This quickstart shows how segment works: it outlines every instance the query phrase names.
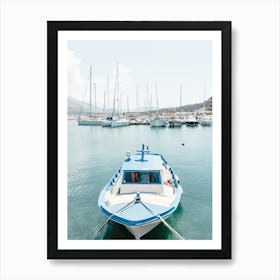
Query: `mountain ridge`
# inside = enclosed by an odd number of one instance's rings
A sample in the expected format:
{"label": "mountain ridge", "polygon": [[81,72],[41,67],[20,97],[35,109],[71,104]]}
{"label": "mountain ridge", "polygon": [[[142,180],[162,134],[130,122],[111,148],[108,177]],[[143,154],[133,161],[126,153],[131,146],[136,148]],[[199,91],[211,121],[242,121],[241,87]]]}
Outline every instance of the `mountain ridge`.
{"label": "mountain ridge", "polygon": [[[203,108],[203,102],[199,103],[191,104],[181,106],[181,108],[178,106],[179,107],[162,108],[158,110],[160,112],[179,112],[180,110],[183,112],[190,112],[198,110]],[[82,103],[81,101],[69,95],[68,100],[68,115],[77,115],[81,112]],[[209,99],[205,101],[205,109],[208,111],[212,111],[212,97],[209,98]],[[83,113],[86,114],[90,113],[89,107],[89,103],[84,103],[82,107],[87,109],[83,109]],[[97,107],[96,108],[96,112],[100,113],[103,112],[103,108]],[[105,113],[110,113],[112,112],[112,108],[105,110]],[[95,108],[93,104],[92,108],[92,112],[94,112]],[[155,108],[149,111],[157,111]],[[141,107],[140,112],[144,111],[143,107],[142,109]]]}

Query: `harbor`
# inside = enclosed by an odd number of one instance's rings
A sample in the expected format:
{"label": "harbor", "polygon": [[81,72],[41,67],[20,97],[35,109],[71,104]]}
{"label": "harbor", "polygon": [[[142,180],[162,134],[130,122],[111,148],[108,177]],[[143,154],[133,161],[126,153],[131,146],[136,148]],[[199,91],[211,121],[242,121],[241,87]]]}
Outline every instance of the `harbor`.
{"label": "harbor", "polygon": [[[179,177],[183,192],[176,211],[165,221],[185,239],[194,240],[211,240],[212,234],[212,127],[199,125],[194,128],[185,124],[178,129],[173,129],[166,127],[154,129],[148,125],[131,125],[115,128],[106,128],[99,125],[78,125],[77,119],[68,121],[68,238],[69,240],[136,239],[123,225],[110,221],[99,231],[101,225],[106,221],[106,216],[99,210],[98,201],[100,194],[115,173],[121,166],[126,157],[127,152],[134,153],[144,142],[152,152],[162,154]],[[161,222],[152,230],[140,238],[142,239],[179,239]]]}
{"label": "harbor", "polygon": [[[82,101],[68,98],[68,202],[69,208],[68,233],[69,239],[201,239],[212,239],[212,202],[211,198],[212,182],[212,97],[206,99],[206,86],[203,87],[203,101],[193,104],[183,104],[182,97],[182,83],[178,88],[178,106],[160,107],[158,95],[158,87],[155,83],[153,93],[147,84],[143,107],[139,107],[139,97],[138,84],[136,88],[136,107],[130,110],[129,95],[124,109],[123,100],[119,87],[118,62],[113,92],[110,103],[109,92],[109,84],[104,92],[103,109],[97,101],[97,84],[92,82],[92,65],[89,72],[89,82]],[[198,212],[194,215],[199,219],[193,220],[190,215],[194,209]],[[173,172],[173,165],[179,169],[178,175]],[[201,209],[206,212],[197,216]],[[89,90],[89,101],[85,100]],[[200,200],[207,194],[205,202]],[[200,197],[192,196],[200,192]],[[131,156],[133,151],[137,151],[135,155]],[[80,221],[89,222],[83,225]],[[171,162],[165,160],[166,155]],[[200,227],[196,224],[202,221]],[[141,145],[143,149],[137,150]],[[192,210],[191,205],[196,205]],[[148,148],[152,148],[153,154]]]}
{"label": "harbor", "polygon": [[[122,239],[173,239],[212,240],[212,106],[211,83],[191,81],[187,86],[177,82],[174,84],[158,77],[161,82],[142,81],[133,87],[131,76],[134,70],[117,62],[110,79],[108,73],[99,77],[99,68],[89,65],[87,82],[83,82],[85,88],[82,99],[77,99],[69,94],[68,99],[68,240]],[[207,86],[210,93],[206,94]],[[83,92],[80,87],[79,92]]]}
{"label": "harbor", "polygon": [[[164,127],[181,127],[182,125],[193,126],[201,125],[210,126],[212,125],[212,112],[210,111],[205,112],[201,110],[196,112],[172,113],[163,113],[159,114],[155,112],[122,112],[121,116],[123,120],[125,117],[126,123],[122,126],[133,125],[145,125],[152,126],[153,120],[157,118],[165,121],[161,123],[157,126]],[[68,120],[77,120],[79,125],[95,125],[105,127],[110,127],[106,123],[111,116],[109,114],[99,113],[95,113],[94,116],[91,114],[85,115],[79,118],[79,115],[68,115]]]}
{"label": "harbor", "polygon": [[[68,98],[68,120],[77,120],[78,125],[95,125],[105,127],[120,127],[132,125],[148,125],[152,127],[163,127],[167,126],[171,128],[180,127],[184,125],[195,127],[199,124],[205,126],[212,126],[212,96],[206,100],[206,85],[203,86],[203,101],[193,104],[183,105],[183,93],[182,84],[179,85],[178,99],[179,103],[177,107],[173,106],[168,108],[160,107],[158,88],[157,83],[152,86],[146,85],[146,96],[144,99],[144,106],[140,108],[139,101],[139,87],[136,83],[136,103],[133,110],[130,109],[129,95],[127,95],[126,104],[126,108],[124,108],[122,93],[120,92],[119,77],[119,64],[117,63],[113,93],[110,100],[109,78],[107,78],[107,88],[104,89],[102,101],[103,101],[103,109],[96,100],[101,98],[97,96],[97,84],[92,82],[92,65],[89,69],[89,82],[84,93],[82,102],[73,98]],[[86,98],[89,90],[89,99],[86,103]],[[175,91],[172,95],[176,96]]]}

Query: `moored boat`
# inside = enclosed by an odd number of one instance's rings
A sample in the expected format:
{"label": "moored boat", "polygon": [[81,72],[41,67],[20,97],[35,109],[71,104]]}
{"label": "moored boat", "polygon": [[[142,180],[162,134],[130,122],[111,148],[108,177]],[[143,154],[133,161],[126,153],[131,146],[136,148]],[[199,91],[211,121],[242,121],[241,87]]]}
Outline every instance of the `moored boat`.
{"label": "moored boat", "polygon": [[182,86],[180,83],[180,119],[176,118],[170,119],[169,122],[169,127],[172,128],[181,127],[182,125],[182,108],[181,110],[182,104]]}
{"label": "moored boat", "polygon": [[104,214],[111,220],[124,226],[134,235],[135,239],[139,239],[157,226],[160,222],[164,222],[177,208],[181,198],[183,191],[178,178],[161,154],[150,153],[149,149],[145,150],[143,145],[141,150],[134,155],[127,153],[124,161],[121,167],[114,175],[110,181],[103,189],[100,194],[98,202],[99,207]]}
{"label": "moored boat", "polygon": [[150,127],[165,127],[167,124],[167,120],[164,118],[158,117],[153,118],[150,122]]}
{"label": "moored boat", "polygon": [[103,126],[101,127],[111,127],[112,117],[107,117],[106,120],[102,121],[101,125]]}
{"label": "moored boat", "polygon": [[[115,110],[116,97],[116,93],[119,93],[119,89],[118,74],[118,64],[117,62],[116,79],[114,93],[113,108],[112,115],[108,117],[101,123],[102,127],[111,127],[111,128],[127,126],[130,124],[128,118],[127,120],[124,116],[120,116],[120,112],[119,111],[117,116]],[[119,95],[117,99],[119,103]],[[118,105],[119,107],[119,104]]]}
{"label": "moored boat", "polygon": [[169,126],[170,128],[181,127],[182,125],[182,121],[178,119],[173,119],[169,121]]}
{"label": "moored boat", "polygon": [[208,116],[203,116],[205,117],[202,117],[200,122],[201,126],[212,126],[212,117]]}
{"label": "moored boat", "polygon": [[194,116],[189,116],[186,121],[187,122],[185,122],[187,126],[189,126],[193,127],[197,126],[199,122],[198,121],[196,117]]}
{"label": "moored boat", "polygon": [[87,117],[83,116],[83,118],[78,117],[77,120],[78,121],[78,125],[94,125],[98,126],[103,124],[102,123],[103,120],[99,118],[91,116]]}
{"label": "moored boat", "polygon": [[[97,117],[98,116],[92,114],[92,66],[90,66],[90,76],[89,80],[90,96],[90,110],[88,115],[82,115],[83,106],[84,104],[84,100],[83,100],[80,111],[77,118],[78,125],[101,125],[102,121],[101,119]],[[94,83],[94,87],[95,97],[96,95],[96,86]],[[95,108],[96,106],[96,101],[95,102]],[[96,114],[96,108],[95,110],[95,114]],[[95,99],[96,100],[96,96]]]}
{"label": "moored boat", "polygon": [[128,126],[129,124],[129,120],[125,118],[119,118],[121,119],[112,120],[111,125],[112,129],[114,127],[119,127]]}

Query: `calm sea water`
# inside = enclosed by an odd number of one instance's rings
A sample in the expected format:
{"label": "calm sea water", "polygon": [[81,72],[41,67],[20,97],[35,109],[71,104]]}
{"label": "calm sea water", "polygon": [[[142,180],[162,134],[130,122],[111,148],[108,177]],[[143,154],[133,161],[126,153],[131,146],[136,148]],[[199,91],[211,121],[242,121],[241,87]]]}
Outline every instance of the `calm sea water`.
{"label": "calm sea water", "polygon": [[[179,128],[151,128],[147,126],[134,126],[115,128],[106,128],[95,126],[78,126],[76,121],[68,121],[68,239],[82,240],[89,239],[106,219],[97,206],[98,197],[101,190],[106,184],[114,173],[122,164],[126,151],[130,151],[134,153],[136,149],[140,149],[142,144],[148,145],[151,151],[162,154],[178,176],[184,191],[179,207],[167,221],[170,225],[186,239],[195,240],[206,240],[212,239],[212,127],[199,127],[194,128],[183,126]],[[135,239],[123,226],[110,222],[102,230],[95,239]],[[141,239],[177,239],[162,223],[152,231]]]}

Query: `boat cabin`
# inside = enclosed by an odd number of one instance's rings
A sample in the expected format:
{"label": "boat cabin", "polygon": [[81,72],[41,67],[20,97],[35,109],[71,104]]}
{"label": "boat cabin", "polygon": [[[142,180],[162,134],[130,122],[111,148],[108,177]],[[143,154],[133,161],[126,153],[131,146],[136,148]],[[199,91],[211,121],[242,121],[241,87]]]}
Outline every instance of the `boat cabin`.
{"label": "boat cabin", "polygon": [[161,184],[161,180],[160,171],[124,171],[123,176],[122,184]]}
{"label": "boat cabin", "polygon": [[150,154],[146,154],[145,157],[140,154],[135,154],[137,155],[129,156],[124,162],[120,176],[112,191],[113,193],[118,194],[129,194],[138,192],[145,193],[149,193],[160,194],[164,193],[166,188],[172,188],[172,176],[167,166],[163,161],[160,155]]}

